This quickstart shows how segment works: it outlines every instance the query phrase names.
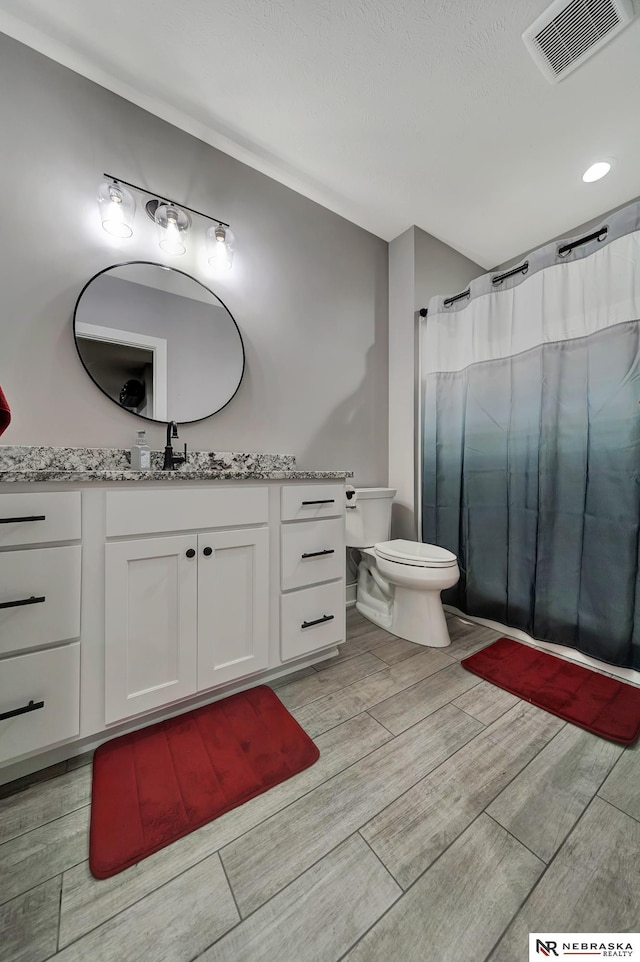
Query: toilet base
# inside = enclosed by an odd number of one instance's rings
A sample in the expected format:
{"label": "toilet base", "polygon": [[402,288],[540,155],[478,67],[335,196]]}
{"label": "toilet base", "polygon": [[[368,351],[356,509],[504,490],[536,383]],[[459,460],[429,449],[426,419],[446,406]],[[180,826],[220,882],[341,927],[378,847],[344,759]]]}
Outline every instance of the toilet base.
{"label": "toilet base", "polygon": [[391,617],[390,612],[383,612],[374,608],[362,601],[356,599],[356,609],[361,615],[374,624],[388,631],[391,631]]}
{"label": "toilet base", "polygon": [[358,589],[355,609],[370,622],[400,638],[428,647],[444,648],[451,644],[439,590],[428,591],[422,590],[416,591],[395,585],[393,599],[389,599],[389,606],[384,610],[377,599],[371,597],[367,591]]}
{"label": "toilet base", "polygon": [[395,589],[390,632],[404,639],[431,648],[443,648],[449,646],[451,642],[439,590],[415,590],[396,585]]}

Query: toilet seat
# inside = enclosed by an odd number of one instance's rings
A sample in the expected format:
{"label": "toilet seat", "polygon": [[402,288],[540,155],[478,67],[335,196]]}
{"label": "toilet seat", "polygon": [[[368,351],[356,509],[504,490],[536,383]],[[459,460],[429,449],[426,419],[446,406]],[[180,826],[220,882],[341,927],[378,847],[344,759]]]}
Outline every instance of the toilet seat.
{"label": "toilet seat", "polygon": [[438,546],[400,539],[379,543],[374,546],[375,554],[381,558],[400,564],[426,568],[448,568],[457,565],[457,558],[452,552]]}

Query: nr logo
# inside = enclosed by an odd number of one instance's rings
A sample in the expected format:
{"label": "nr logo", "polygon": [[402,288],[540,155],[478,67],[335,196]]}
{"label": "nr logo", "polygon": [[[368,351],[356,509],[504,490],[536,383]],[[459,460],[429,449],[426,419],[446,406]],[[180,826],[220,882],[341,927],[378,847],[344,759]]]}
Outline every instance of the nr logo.
{"label": "nr logo", "polygon": [[554,956],[558,958],[557,946],[557,942],[553,941],[548,941],[546,942],[536,938],[536,952],[546,957]]}

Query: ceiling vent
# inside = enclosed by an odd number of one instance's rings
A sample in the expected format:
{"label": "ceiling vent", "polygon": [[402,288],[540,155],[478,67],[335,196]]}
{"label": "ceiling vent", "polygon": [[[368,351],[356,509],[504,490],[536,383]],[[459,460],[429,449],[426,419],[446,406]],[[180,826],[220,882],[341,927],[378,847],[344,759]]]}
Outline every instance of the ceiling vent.
{"label": "ceiling vent", "polygon": [[569,74],[631,22],[635,15],[633,0],[569,0],[557,0],[521,35],[536,64],[551,83],[555,83]]}

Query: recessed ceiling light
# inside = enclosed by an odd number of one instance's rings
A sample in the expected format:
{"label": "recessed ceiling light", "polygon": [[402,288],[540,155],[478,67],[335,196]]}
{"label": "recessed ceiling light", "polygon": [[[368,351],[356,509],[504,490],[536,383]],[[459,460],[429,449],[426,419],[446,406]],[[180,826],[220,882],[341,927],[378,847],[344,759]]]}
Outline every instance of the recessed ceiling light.
{"label": "recessed ceiling light", "polygon": [[611,170],[611,163],[606,161],[601,161],[593,164],[585,171],[582,177],[583,181],[587,183],[597,181],[606,175]]}

